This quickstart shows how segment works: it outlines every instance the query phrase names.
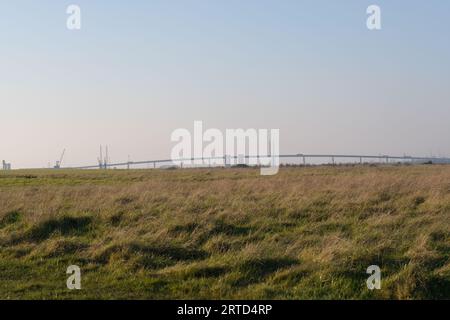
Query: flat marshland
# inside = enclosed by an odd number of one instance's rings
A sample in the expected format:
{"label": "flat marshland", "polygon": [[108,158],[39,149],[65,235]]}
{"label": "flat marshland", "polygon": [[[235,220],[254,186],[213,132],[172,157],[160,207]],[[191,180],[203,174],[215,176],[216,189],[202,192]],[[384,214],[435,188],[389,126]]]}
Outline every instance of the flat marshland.
{"label": "flat marshland", "polygon": [[[105,170],[69,170],[13,171],[0,173],[0,299],[234,299],[450,299],[450,166],[418,165],[412,166],[333,166],[281,168],[276,176],[260,176],[258,169]],[[82,290],[68,290],[66,269],[70,264],[81,267]],[[381,290],[368,291],[366,268],[377,264],[381,269]]]}

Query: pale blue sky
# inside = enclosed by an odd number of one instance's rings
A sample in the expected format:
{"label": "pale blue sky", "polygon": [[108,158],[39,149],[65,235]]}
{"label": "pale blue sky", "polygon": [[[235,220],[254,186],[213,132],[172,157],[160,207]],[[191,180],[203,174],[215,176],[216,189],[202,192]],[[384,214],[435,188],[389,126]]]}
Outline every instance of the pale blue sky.
{"label": "pale blue sky", "polygon": [[[93,0],[54,1],[15,0],[0,2],[0,158],[12,162],[14,167],[42,167],[57,159],[63,148],[67,148],[66,165],[95,164],[99,144],[109,144],[112,161],[125,161],[129,154],[133,160],[168,158],[171,148],[170,133],[178,127],[192,128],[194,120],[203,120],[206,128],[279,128],[282,153],[346,153],[436,155],[450,155],[450,40],[449,30],[450,2],[442,0],[424,1],[302,0],[178,0],[119,1]],[[82,9],[82,28],[79,32],[66,30],[66,6],[77,3]],[[382,9],[382,31],[369,31],[366,27],[366,7],[377,3]]]}

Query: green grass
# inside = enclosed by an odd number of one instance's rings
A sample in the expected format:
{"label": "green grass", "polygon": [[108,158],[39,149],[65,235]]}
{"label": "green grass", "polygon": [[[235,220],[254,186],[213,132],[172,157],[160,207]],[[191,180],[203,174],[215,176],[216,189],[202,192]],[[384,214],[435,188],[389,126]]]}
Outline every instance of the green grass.
{"label": "green grass", "polygon": [[[325,166],[300,168],[282,168],[276,176],[260,176],[257,169],[111,170],[57,170],[0,172],[0,299],[276,299],[450,299],[450,166]],[[367,267],[374,264],[382,268],[382,290],[371,291],[366,288]],[[67,267],[73,264],[80,266],[82,273],[82,291],[66,289]]]}

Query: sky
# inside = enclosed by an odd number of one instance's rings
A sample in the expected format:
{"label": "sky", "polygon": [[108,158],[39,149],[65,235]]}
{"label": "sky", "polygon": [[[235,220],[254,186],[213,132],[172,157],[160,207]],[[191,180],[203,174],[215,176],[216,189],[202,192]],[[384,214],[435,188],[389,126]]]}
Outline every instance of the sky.
{"label": "sky", "polygon": [[[57,0],[0,1],[0,158],[12,163],[13,168],[46,167],[56,161],[65,147],[65,166],[96,164],[100,145],[108,145],[111,162],[168,158],[174,143],[170,141],[171,132],[179,128],[193,129],[194,120],[202,120],[205,128],[231,129],[235,128],[280,129],[280,153],[350,153],[430,156],[450,156],[450,41],[449,32],[450,2],[441,0],[422,1],[336,0],[148,0],[144,1],[88,0]],[[381,8],[382,30],[371,31],[366,28],[366,8],[373,3]],[[81,9],[81,30],[68,30],[66,7],[76,3]]]}

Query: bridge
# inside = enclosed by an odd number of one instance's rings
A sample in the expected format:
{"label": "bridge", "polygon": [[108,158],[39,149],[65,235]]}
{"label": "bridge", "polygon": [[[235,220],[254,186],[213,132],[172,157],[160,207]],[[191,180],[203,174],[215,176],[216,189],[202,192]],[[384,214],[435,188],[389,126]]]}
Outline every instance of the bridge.
{"label": "bridge", "polygon": [[[358,163],[363,164],[369,161],[377,163],[422,163],[445,164],[450,164],[450,158],[444,157],[430,157],[400,156],[385,155],[331,154],[282,154],[278,156],[281,164],[282,158],[287,161],[295,159],[301,164],[305,165],[312,164],[309,160],[326,160],[322,163],[336,164],[338,160],[345,161],[340,163]],[[259,158],[278,157],[276,156],[246,155],[244,156],[233,156],[213,157],[168,159],[156,160],[134,161],[111,163],[102,163],[94,165],[71,167],[65,167],[61,169],[103,169],[121,167],[131,168],[132,166],[145,165],[149,165],[155,168],[167,165],[175,165],[177,162],[182,167],[186,164],[195,163],[194,167],[207,167],[213,164],[217,166],[217,162],[222,162],[222,166],[228,166],[238,164],[242,164],[242,159],[253,159],[258,163]]]}

